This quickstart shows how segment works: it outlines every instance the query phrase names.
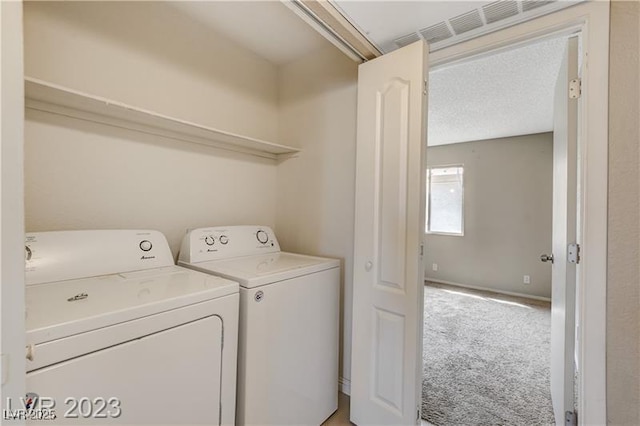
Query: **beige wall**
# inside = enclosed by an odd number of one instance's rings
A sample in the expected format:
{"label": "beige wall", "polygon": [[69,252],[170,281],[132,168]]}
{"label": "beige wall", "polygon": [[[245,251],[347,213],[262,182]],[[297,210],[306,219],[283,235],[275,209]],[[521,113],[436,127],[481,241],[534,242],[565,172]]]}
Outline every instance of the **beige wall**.
{"label": "beige wall", "polygon": [[[199,226],[258,223],[275,226],[275,206],[277,165],[274,161],[151,136],[34,111],[27,111],[25,151],[26,230],[30,231],[99,228],[154,228],[166,233],[175,255],[185,229]],[[278,132],[277,67],[186,18],[165,4],[154,2],[26,2],[25,7],[25,58],[27,75],[177,117],[256,137],[275,139]]]}
{"label": "beige wall", "polygon": [[350,379],[351,345],[351,314],[355,160],[357,65],[334,48],[332,47],[282,67],[280,74],[280,104],[281,142],[303,148],[298,158],[287,159],[278,166],[278,187],[276,231],[284,250],[340,258],[342,267],[342,291],[341,376]]}
{"label": "beige wall", "polygon": [[179,118],[258,138],[275,139],[277,135],[277,68],[265,60],[186,17],[170,6],[160,2],[24,2],[25,46],[25,75]]}
{"label": "beige wall", "polygon": [[609,423],[619,425],[640,425],[640,214],[640,105],[640,71],[638,55],[640,50],[640,4],[635,1],[613,1],[611,5],[609,125],[609,200],[607,304],[607,414]]}
{"label": "beige wall", "polygon": [[276,166],[272,160],[220,151],[200,145],[182,143],[171,140],[35,111],[27,110],[25,134],[25,218],[27,231],[85,229],[152,228],[165,233],[175,256],[186,228],[233,224],[275,224]]}
{"label": "beige wall", "polygon": [[[551,266],[539,261],[541,253],[551,253],[553,146],[553,133],[545,133],[522,136],[431,147],[427,149],[427,162],[429,166],[464,164],[464,236],[455,236],[426,234],[425,276],[429,279],[543,297],[551,297]],[[523,275],[530,275],[531,284],[523,284]],[[433,271],[433,263],[438,263],[438,271]]]}

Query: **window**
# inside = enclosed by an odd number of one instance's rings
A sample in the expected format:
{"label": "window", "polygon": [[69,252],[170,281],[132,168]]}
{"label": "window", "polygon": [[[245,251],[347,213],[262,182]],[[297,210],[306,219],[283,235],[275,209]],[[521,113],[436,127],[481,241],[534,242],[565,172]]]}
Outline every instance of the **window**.
{"label": "window", "polygon": [[464,220],[463,209],[463,176],[464,166],[432,167],[427,169],[427,179],[426,232],[431,233],[455,235],[463,235],[463,224]]}

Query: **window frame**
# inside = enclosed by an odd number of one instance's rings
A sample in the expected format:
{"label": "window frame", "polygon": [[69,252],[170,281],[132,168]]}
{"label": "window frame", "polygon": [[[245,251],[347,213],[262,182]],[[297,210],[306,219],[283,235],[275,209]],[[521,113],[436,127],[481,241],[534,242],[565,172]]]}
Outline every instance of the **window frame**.
{"label": "window frame", "polygon": [[[432,165],[427,167],[425,171],[426,175],[426,192],[425,221],[425,234],[432,235],[463,237],[465,233],[465,166],[463,163],[453,163],[455,164],[439,165]],[[430,231],[431,211],[431,169],[446,169],[449,168],[462,168],[461,197],[461,233],[453,232]]]}

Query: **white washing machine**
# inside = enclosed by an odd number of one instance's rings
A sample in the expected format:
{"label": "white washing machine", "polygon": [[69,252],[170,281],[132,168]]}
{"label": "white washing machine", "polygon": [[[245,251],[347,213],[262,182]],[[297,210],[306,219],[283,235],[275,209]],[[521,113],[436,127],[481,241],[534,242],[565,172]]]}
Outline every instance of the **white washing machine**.
{"label": "white washing machine", "polygon": [[31,233],[26,234],[26,252],[27,396],[39,401],[40,414],[54,402],[56,419],[46,424],[86,424],[183,425],[187,424],[234,425],[235,419],[236,368],[239,296],[236,282],[175,266],[172,255],[164,235],[156,231],[136,230],[74,231]]}
{"label": "white washing machine", "polygon": [[338,260],[282,252],[271,228],[258,226],[231,226],[194,229],[184,236],[178,264],[240,282],[240,322],[238,367],[237,422],[242,425],[319,425],[337,409],[338,375],[339,282],[340,268]]}

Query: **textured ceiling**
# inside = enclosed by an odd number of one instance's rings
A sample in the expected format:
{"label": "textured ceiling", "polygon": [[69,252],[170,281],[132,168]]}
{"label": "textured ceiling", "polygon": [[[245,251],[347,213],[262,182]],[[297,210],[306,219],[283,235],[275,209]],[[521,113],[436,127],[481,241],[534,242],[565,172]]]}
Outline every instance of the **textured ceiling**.
{"label": "textured ceiling", "polygon": [[545,132],[553,130],[553,103],[554,89],[567,38],[553,39],[433,70],[429,75],[428,144],[431,146]]}
{"label": "textured ceiling", "polygon": [[234,41],[240,45],[277,65],[289,62],[329,44],[324,38],[311,28],[283,4],[279,1],[172,1],[168,3],[193,19],[208,26],[217,32]]}

